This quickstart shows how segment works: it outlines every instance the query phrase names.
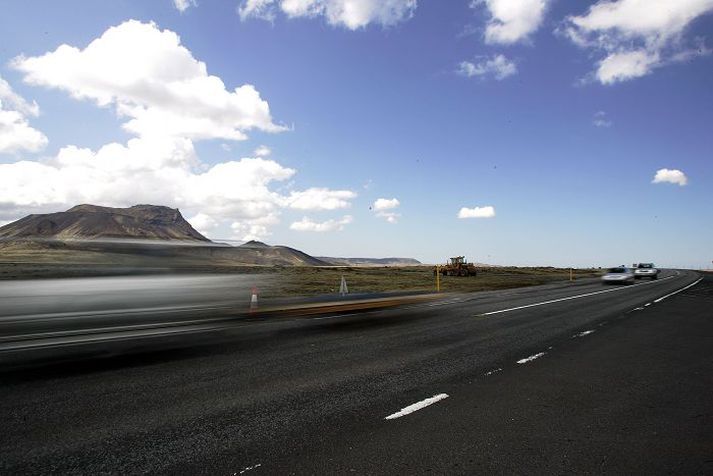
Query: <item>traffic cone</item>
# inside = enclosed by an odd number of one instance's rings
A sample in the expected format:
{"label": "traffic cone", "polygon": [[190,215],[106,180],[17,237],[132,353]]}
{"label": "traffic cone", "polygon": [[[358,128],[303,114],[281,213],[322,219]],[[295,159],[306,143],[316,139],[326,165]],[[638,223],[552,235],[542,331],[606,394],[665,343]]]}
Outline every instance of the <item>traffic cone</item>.
{"label": "traffic cone", "polygon": [[250,311],[253,312],[257,310],[258,308],[258,292],[257,290],[254,286],[252,289],[252,293],[250,305]]}

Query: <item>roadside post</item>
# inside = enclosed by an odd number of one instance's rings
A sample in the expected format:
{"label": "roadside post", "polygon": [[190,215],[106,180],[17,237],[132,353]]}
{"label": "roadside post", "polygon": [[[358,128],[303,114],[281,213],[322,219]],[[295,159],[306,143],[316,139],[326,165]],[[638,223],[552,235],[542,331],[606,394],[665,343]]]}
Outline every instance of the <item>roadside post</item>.
{"label": "roadside post", "polygon": [[341,280],[339,293],[342,297],[349,293],[348,287],[344,275],[342,275]]}
{"label": "roadside post", "polygon": [[440,292],[440,266],[438,265],[436,265],[436,292]]}
{"label": "roadside post", "polygon": [[250,304],[250,312],[255,312],[258,308],[258,292],[256,287],[252,287],[252,292]]}
{"label": "roadside post", "polygon": [[573,269],[574,268],[570,267],[570,274],[569,272],[570,276],[569,279],[570,281],[574,281],[573,274]]}

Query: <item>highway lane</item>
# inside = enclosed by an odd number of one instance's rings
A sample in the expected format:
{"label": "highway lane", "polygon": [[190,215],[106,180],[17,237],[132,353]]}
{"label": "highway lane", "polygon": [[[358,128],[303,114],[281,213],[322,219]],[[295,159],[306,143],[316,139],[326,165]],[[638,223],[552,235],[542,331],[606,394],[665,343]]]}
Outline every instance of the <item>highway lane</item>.
{"label": "highway lane", "polygon": [[[438,454],[448,454],[448,460],[465,464],[466,454],[445,453],[414,444],[436,424],[431,422],[405,435],[391,433],[383,419],[412,403],[447,392],[449,397],[413,413],[414,417],[455,402],[466,417],[469,406],[480,408],[479,389],[461,394],[459,388],[477,384],[486,373],[510,375],[514,368],[547,362],[559,349],[596,339],[635,316],[644,315],[697,287],[656,304],[644,305],[698,280],[696,272],[671,272],[668,279],[625,288],[606,288],[595,282],[541,286],[534,288],[453,296],[443,301],[355,315],[254,322],[221,330],[220,337],[192,347],[99,360],[88,360],[1,374],[3,420],[6,424],[0,439],[0,472],[188,472],[232,474],[239,471],[289,472],[290,467],[303,472],[347,471],[346,462],[371,473],[394,471],[394,455],[413,456],[418,448],[423,457],[411,459],[416,469],[446,468],[433,462]],[[380,442],[385,451],[349,454],[349,447],[364,447],[365,441]],[[562,382],[561,399],[551,405],[570,405],[566,384]],[[496,314],[490,312],[561,299],[568,299]],[[513,399],[511,384],[500,388],[503,400]],[[542,352],[546,355],[523,364],[512,363]],[[472,437],[496,431],[492,428],[473,430]],[[487,468],[478,458],[475,468]],[[595,330],[574,340],[572,336]],[[396,420],[409,421],[411,415]]]}

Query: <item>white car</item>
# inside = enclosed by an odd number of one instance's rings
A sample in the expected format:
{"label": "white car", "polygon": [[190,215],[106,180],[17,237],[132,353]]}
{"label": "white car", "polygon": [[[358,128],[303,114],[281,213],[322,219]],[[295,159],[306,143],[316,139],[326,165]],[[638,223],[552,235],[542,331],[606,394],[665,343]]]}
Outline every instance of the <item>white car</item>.
{"label": "white car", "polygon": [[655,267],[653,263],[639,263],[637,267],[635,268],[634,273],[637,279],[646,277],[654,280],[658,278],[659,270]]}
{"label": "white car", "polygon": [[603,284],[610,284],[614,283],[625,284],[634,284],[636,279],[634,271],[630,268],[624,267],[615,267],[607,270],[606,274],[603,275],[601,279]]}

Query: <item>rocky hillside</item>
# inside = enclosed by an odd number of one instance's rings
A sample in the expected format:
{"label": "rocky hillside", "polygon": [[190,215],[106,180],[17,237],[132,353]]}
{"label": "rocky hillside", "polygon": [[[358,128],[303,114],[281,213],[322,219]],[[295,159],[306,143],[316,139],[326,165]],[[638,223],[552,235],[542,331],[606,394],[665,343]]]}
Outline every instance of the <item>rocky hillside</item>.
{"label": "rocky hillside", "polygon": [[324,257],[318,257],[316,258],[336,266],[417,266],[422,264],[421,262],[412,258],[346,258]]}
{"label": "rocky hillside", "polygon": [[196,231],[182,216],[178,210],[162,206],[138,205],[128,208],[112,208],[93,205],[78,205],[64,212],[30,215],[0,228],[0,262],[43,263],[73,263],[163,267],[190,266],[323,266],[330,264],[287,246],[272,246],[256,241],[251,241],[239,246],[231,246],[213,242]]}
{"label": "rocky hillside", "polygon": [[162,206],[146,205],[138,205],[127,208],[112,208],[86,204],[76,206],[64,212],[30,215],[0,228],[0,238],[39,238],[63,240],[107,238],[165,240],[180,240],[202,242],[210,241],[198,232],[186,221],[178,210]]}

